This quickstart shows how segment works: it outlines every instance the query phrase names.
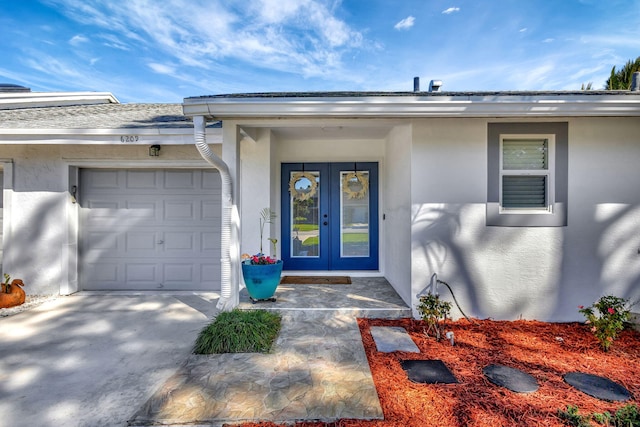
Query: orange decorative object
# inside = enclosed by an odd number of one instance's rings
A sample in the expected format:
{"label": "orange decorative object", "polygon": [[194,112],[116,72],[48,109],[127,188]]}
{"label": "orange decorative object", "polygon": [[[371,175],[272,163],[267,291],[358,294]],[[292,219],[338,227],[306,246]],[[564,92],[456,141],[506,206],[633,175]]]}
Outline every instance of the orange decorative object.
{"label": "orange decorative object", "polygon": [[15,279],[10,283],[12,284],[4,283],[1,284],[0,295],[0,308],[7,308],[17,306],[23,304],[26,296],[25,292],[21,287],[25,285],[21,279]]}

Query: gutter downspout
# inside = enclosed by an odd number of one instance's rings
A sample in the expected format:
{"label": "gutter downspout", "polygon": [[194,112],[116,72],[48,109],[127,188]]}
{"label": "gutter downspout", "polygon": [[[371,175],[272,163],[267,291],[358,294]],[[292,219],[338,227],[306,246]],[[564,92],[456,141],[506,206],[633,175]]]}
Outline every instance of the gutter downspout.
{"label": "gutter downspout", "polygon": [[213,153],[206,141],[206,121],[204,116],[193,116],[194,130],[194,137],[196,147],[203,158],[220,172],[222,183],[221,244],[221,295],[217,307],[221,311],[230,311],[235,305],[232,295],[232,290],[231,275],[232,269],[230,245],[231,239],[233,203],[232,188],[232,181],[227,164],[219,157]]}

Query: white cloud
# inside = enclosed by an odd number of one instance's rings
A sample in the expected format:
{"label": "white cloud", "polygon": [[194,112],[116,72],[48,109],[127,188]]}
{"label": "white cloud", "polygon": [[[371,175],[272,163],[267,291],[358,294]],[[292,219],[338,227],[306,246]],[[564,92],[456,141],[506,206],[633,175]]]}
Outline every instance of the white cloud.
{"label": "white cloud", "polygon": [[69,44],[76,46],[80,45],[80,44],[88,42],[89,40],[86,36],[80,35],[75,35],[69,40]]}
{"label": "white cloud", "polygon": [[543,43],[551,43],[555,41],[554,38],[547,38],[543,40]]}
{"label": "white cloud", "polygon": [[153,63],[153,62],[148,64],[149,68],[150,68],[155,72],[159,74],[173,75],[177,72],[175,66],[165,64]]}
{"label": "white cloud", "polygon": [[63,13],[86,25],[99,26],[104,34],[111,34],[111,40],[102,35],[110,47],[125,50],[136,43],[141,49],[158,52],[178,65],[208,69],[219,67],[226,60],[245,62],[249,65],[279,71],[293,72],[305,76],[345,76],[342,56],[365,45],[362,33],[352,28],[334,13],[335,4],[324,0],[259,0],[246,4],[217,0],[196,3],[191,0],[173,0],[165,7],[158,7],[149,0],[130,0],[126,2],[104,2],[100,0],[49,0],[55,3]]}
{"label": "white cloud", "polygon": [[101,33],[103,34],[98,34],[100,38],[104,39],[103,44],[108,47],[124,51],[130,51],[131,49],[128,45],[117,36],[113,34]]}
{"label": "white cloud", "polygon": [[441,12],[443,13],[441,14],[450,14],[455,13],[460,11],[460,8],[458,7],[450,7]]}
{"label": "white cloud", "polygon": [[397,30],[405,30],[410,28],[413,27],[413,26],[415,22],[415,18],[412,16],[408,16],[407,18],[403,19],[397,23],[395,24],[394,28]]}
{"label": "white cloud", "polygon": [[529,29],[525,27],[526,28],[522,28],[518,31],[521,33],[523,33],[527,31]]}

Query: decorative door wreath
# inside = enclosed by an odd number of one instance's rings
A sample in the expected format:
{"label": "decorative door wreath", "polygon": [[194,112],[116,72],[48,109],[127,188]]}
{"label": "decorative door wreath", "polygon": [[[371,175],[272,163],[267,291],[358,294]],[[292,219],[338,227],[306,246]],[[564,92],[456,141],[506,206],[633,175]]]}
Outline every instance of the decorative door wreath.
{"label": "decorative door wreath", "polygon": [[[361,199],[365,197],[368,191],[369,185],[369,181],[367,176],[362,172],[351,172],[344,175],[342,181],[342,186],[343,192],[347,195],[348,199]],[[360,185],[360,190],[354,190],[351,186],[356,183],[351,181],[355,178]]]}
{"label": "decorative door wreath", "polygon": [[[289,184],[289,191],[294,200],[304,201],[312,198],[316,194],[318,185],[315,177],[312,173],[306,172],[297,172],[292,175]],[[310,187],[308,191],[298,191],[295,187],[296,183],[305,177],[310,183]]]}

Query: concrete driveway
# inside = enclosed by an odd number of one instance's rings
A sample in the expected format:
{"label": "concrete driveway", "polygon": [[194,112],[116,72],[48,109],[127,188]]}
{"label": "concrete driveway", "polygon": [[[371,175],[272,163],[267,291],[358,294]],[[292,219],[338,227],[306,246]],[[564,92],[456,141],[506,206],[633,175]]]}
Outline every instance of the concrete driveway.
{"label": "concrete driveway", "polygon": [[9,317],[0,318],[0,426],[57,426],[125,426],[127,421],[180,366],[189,355],[196,336],[215,314],[216,294],[157,295],[106,294],[64,296],[32,309]]}

